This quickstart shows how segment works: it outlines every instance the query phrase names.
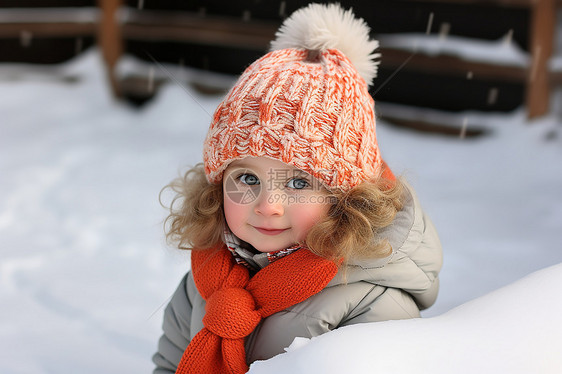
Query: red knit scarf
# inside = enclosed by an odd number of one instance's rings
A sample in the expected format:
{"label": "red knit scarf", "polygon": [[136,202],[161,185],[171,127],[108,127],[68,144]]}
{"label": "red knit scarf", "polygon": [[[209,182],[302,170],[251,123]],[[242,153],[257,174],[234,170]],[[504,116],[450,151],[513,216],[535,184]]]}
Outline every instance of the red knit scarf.
{"label": "red knit scarf", "polygon": [[206,313],[203,319],[204,328],[194,337],[184,352],[176,373],[180,374],[193,373],[244,373],[248,370],[243,339],[254,330],[261,320],[298,303],[321,291],[337,273],[337,267],[334,262],[322,258],[305,249],[301,249],[272,263],[259,271],[251,279],[247,268],[235,262],[234,258],[226,248],[192,251],[191,260],[192,270],[195,283],[201,295],[206,301]]}

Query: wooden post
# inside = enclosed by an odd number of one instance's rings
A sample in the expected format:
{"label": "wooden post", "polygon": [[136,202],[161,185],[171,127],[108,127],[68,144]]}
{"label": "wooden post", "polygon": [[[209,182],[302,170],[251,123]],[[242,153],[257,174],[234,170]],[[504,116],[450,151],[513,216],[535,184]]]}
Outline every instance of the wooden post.
{"label": "wooden post", "polygon": [[546,114],[549,109],[549,105],[551,89],[549,79],[549,61],[553,52],[554,33],[556,17],[556,5],[555,0],[535,0],[531,10],[531,34],[529,50],[531,55],[531,64],[527,79],[526,100],[528,118],[534,118]]}
{"label": "wooden post", "polygon": [[121,97],[122,93],[115,72],[115,67],[123,52],[123,43],[119,21],[117,18],[117,12],[122,3],[122,0],[98,0],[98,5],[101,9],[101,18],[98,31],[98,44],[101,49],[106,68],[107,75],[113,95],[117,98]]}

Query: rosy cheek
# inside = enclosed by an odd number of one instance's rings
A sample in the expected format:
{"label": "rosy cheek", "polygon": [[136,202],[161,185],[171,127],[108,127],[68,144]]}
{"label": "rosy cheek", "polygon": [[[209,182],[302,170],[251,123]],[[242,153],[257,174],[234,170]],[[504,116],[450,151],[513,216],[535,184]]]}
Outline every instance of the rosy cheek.
{"label": "rosy cheek", "polygon": [[229,199],[225,197],[223,206],[224,206],[225,217],[228,225],[231,230],[236,227],[238,227],[243,216],[244,206],[233,202]]}
{"label": "rosy cheek", "polygon": [[300,240],[304,239],[312,227],[321,220],[327,215],[329,209],[329,205],[325,204],[320,205],[312,204],[314,205],[303,206],[300,214],[296,216],[298,224],[300,228],[299,239]]}

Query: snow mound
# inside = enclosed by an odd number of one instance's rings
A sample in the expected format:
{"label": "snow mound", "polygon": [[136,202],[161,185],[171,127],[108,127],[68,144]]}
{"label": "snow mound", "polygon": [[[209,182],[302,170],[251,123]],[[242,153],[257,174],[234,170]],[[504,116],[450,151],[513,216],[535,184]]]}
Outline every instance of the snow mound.
{"label": "snow mound", "polygon": [[384,322],[345,327],[313,339],[306,345],[301,339],[287,352],[266,361],[259,361],[253,364],[249,373],[255,374],[298,373],[444,373],[559,373],[562,366],[562,300],[562,263],[534,273],[510,285],[462,305],[438,317]]}

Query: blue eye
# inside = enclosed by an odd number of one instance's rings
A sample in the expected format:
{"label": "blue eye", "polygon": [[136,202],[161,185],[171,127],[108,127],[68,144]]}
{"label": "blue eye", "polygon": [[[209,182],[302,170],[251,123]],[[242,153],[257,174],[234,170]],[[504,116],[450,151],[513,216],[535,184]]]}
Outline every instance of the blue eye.
{"label": "blue eye", "polygon": [[292,178],[287,184],[288,187],[294,189],[300,190],[310,186],[309,182],[307,180],[299,178]]}
{"label": "blue eye", "polygon": [[254,175],[252,174],[244,173],[246,174],[242,174],[236,179],[238,179],[244,184],[252,186],[253,185],[259,185],[260,183],[259,179]]}

